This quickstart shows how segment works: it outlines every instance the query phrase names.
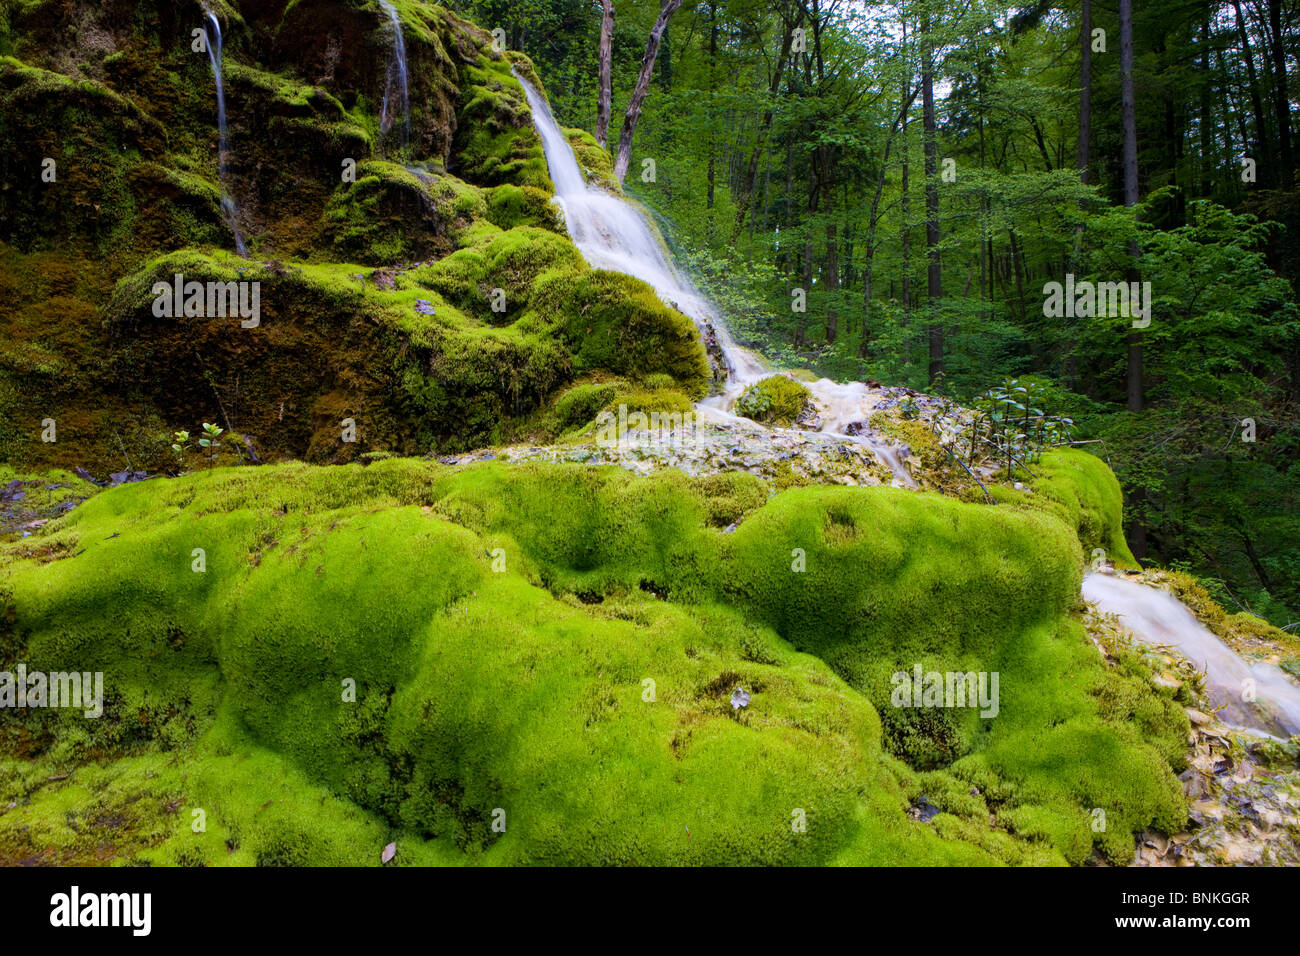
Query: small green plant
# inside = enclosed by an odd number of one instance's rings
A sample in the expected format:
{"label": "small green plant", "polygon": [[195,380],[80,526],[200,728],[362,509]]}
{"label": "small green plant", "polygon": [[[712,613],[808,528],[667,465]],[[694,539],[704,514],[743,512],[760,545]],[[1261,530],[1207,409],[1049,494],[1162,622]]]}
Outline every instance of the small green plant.
{"label": "small green plant", "polygon": [[1028,472],[1028,465],[1036,462],[1045,448],[1066,444],[1071,441],[1074,424],[1072,419],[1048,415],[1043,408],[1046,389],[1036,381],[1007,378],[999,385],[978,396],[972,403],[976,414],[969,427],[968,444],[969,457],[972,464],[983,454],[989,454],[996,460],[1003,462],[1009,477],[1014,475],[1016,464]]}
{"label": "small green plant", "polygon": [[209,468],[213,466],[221,443],[217,440],[224,430],[214,424],[204,423],[203,428],[206,437],[199,438],[199,445],[203,448],[208,450]]}
{"label": "small green plant", "polygon": [[190,439],[190,433],[185,430],[175,431],[173,436],[174,440],[171,448],[177,459],[178,468],[183,470],[185,463],[185,454],[189,449],[188,443]]}

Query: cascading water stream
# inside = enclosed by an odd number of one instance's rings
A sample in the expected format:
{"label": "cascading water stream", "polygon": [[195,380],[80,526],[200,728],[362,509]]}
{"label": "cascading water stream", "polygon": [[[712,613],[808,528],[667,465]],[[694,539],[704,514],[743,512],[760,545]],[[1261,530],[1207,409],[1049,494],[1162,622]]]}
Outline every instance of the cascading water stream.
{"label": "cascading water stream", "polygon": [[211,33],[207,38],[207,46],[215,83],[218,108],[218,176],[221,188],[221,206],[222,212],[233,232],[237,251],[240,256],[246,256],[247,252],[241,231],[237,222],[237,207],[228,189],[228,167],[229,153],[223,75],[223,40],[219,21],[215,14],[205,6],[204,10],[215,34],[215,42]]}
{"label": "cascading water stream", "polygon": [[[695,321],[698,326],[711,326],[728,367],[724,391],[696,405],[703,417],[754,425],[727,410],[746,388],[773,372],[761,358],[735,342],[721,317],[670,260],[662,242],[645,215],[626,200],[588,184],[571,147],[554,118],[544,97],[516,73],[527,97],[543,147],[556,196],[570,236],[591,266],[632,275],[653,287],[661,299]],[[869,389],[861,383],[838,383],[825,379],[807,384],[821,415],[821,433],[866,446],[891,470],[896,485],[916,487],[894,447],[866,436],[847,433],[847,425],[867,421],[876,403]]]}
{"label": "cascading water stream", "polygon": [[1173,647],[1189,661],[1205,671],[1206,689],[1222,720],[1231,726],[1257,730],[1279,737],[1300,733],[1300,689],[1278,667],[1264,662],[1247,663],[1199,621],[1181,602],[1165,591],[1107,574],[1092,573],[1085,575],[1082,592],[1084,599],[1096,605],[1100,611],[1116,615],[1142,642]]}
{"label": "cascading water stream", "polygon": [[379,0],[381,6],[388,15],[392,28],[393,55],[388,67],[385,90],[381,108],[381,132],[387,134],[397,122],[390,114],[390,104],[392,100],[395,83],[398,89],[402,113],[400,140],[400,149],[405,150],[409,142],[410,124],[410,114],[408,68],[403,29],[398,12],[388,0]]}

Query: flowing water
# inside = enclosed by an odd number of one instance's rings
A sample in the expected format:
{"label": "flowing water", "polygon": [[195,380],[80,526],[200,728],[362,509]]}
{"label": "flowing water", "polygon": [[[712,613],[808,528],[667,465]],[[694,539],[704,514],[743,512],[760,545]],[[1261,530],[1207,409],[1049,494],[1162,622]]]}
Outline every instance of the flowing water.
{"label": "flowing water", "polygon": [[379,0],[381,6],[388,15],[392,29],[393,55],[388,67],[385,90],[381,108],[381,133],[388,134],[398,121],[389,113],[395,85],[399,94],[402,113],[400,137],[400,147],[402,151],[408,146],[410,127],[410,109],[407,59],[403,30],[398,12],[388,0]]}
{"label": "flowing water", "polygon": [[237,207],[228,190],[228,173],[229,153],[223,75],[223,41],[219,20],[213,12],[204,7],[215,37],[210,33],[206,39],[216,90],[218,109],[218,175],[221,188],[221,206],[222,212],[234,235],[237,252],[242,256],[246,256],[247,252],[241,231],[237,222]]}
{"label": "flowing water", "polygon": [[1083,597],[1103,612],[1115,614],[1140,640],[1155,645],[1168,645],[1206,673],[1206,688],[1212,703],[1219,708],[1219,717],[1230,726],[1258,730],[1279,737],[1300,733],[1300,689],[1277,666],[1262,662],[1248,663],[1203,625],[1181,602],[1165,591],[1111,575],[1090,572],[1083,580]]}
{"label": "flowing water", "polygon": [[[722,393],[708,398],[697,406],[702,418],[752,425],[750,421],[731,414],[729,408],[747,387],[774,372],[763,359],[735,342],[720,315],[670,260],[663,241],[644,214],[627,200],[588,184],[565,135],[556,122],[544,97],[516,73],[525,91],[544,150],[556,196],[572,240],[592,266],[635,276],[653,287],[661,299],[695,321],[698,326],[711,326],[727,364],[727,379]],[[866,435],[850,433],[847,426],[867,421],[880,395],[861,383],[838,383],[823,379],[807,384],[819,411],[820,433],[868,446],[877,458],[889,467],[897,486],[915,487],[896,447]]]}

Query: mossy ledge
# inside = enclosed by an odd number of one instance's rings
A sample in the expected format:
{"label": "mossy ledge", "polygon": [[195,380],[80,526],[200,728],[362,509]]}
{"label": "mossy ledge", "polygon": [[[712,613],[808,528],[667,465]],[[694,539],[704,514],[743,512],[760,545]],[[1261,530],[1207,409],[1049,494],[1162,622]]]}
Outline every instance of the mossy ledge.
{"label": "mossy ledge", "polygon": [[[1133,694],[1133,675],[1109,669],[1072,616],[1082,563],[1075,529],[1051,510],[992,508],[892,489],[802,488],[767,497],[758,478],[692,479],[671,470],[640,479],[616,468],[488,464],[459,468],[392,458],[369,466],[226,468],[112,488],[0,552],[0,662],[45,671],[102,670],[106,709],[98,721],[67,711],[0,711],[0,838],[3,862],[377,863],[381,846],[396,839],[399,863],[825,863],[1036,864],[1129,859],[1135,830],[1182,827],[1186,807],[1169,761],[1188,729],[1181,710]],[[913,711],[890,706],[890,674],[920,664],[927,670],[999,671],[1002,701],[995,720],[971,710]],[[907,812],[921,794],[942,812],[925,824]],[[751,691],[751,704],[737,714],[727,701],[736,685]],[[89,841],[80,821],[115,820]],[[206,832],[190,829],[193,809],[206,811]]]}
{"label": "mossy ledge", "polygon": [[[0,462],[24,468],[83,467],[99,475],[123,468],[172,471],[171,434],[214,421],[245,438],[259,459],[342,463],[365,454],[453,453],[526,434],[527,423],[578,377],[612,375],[639,387],[644,377],[669,376],[672,404],[704,395],[708,363],[694,325],[635,278],[591,271],[567,237],[552,202],[553,187],[523,89],[511,71],[537,79],[528,57],[495,51],[490,33],[434,2],[394,0],[406,39],[411,116],[400,138],[379,119],[393,44],[388,16],[375,0],[302,0],[207,4],[223,26],[228,132],[226,180],[218,183],[215,92],[209,59],[191,49],[192,31],[208,22],[198,0],[70,0],[0,4],[0,137],[26,146],[0,154],[0,301]],[[263,323],[253,330],[222,316],[159,319],[151,313],[153,284],[179,273],[189,282],[261,282]],[[221,211],[223,187],[233,196],[249,259],[223,252],[234,243]],[[609,155],[577,135],[586,162],[607,171]],[[58,442],[43,442],[41,422],[57,421]],[[55,181],[43,181],[41,157],[55,160]],[[356,423],[357,442],[342,442],[344,419]]]}

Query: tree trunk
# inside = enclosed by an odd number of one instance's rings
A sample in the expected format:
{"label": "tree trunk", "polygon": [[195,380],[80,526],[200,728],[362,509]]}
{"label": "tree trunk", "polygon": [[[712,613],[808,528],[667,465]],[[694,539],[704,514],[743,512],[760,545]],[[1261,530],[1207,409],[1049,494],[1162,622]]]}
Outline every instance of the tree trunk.
{"label": "tree trunk", "polygon": [[1272,182],[1274,178],[1270,162],[1272,158],[1270,137],[1263,107],[1257,73],[1241,7],[1240,0],[1234,0],[1233,4],[1234,8],[1238,34],[1242,49],[1242,57],[1247,64],[1249,85],[1256,132],[1256,154],[1253,158],[1264,167],[1261,181]]}
{"label": "tree trunk", "polygon": [[1271,38],[1270,50],[1274,68],[1275,99],[1280,146],[1281,168],[1281,188],[1288,190],[1294,187],[1294,163],[1292,151],[1290,124],[1290,108],[1287,81],[1287,64],[1281,25],[1280,10],[1281,0],[1268,0],[1268,15]]}
{"label": "tree trunk", "polygon": [[[709,118],[711,123],[715,120],[713,110],[715,94],[716,78],[717,30],[716,18],[717,14],[716,3],[710,3],[709,52]],[[715,201],[715,183],[716,137],[708,137],[707,185],[707,209],[712,209]],[[709,217],[710,238],[712,238],[713,218]]]}
{"label": "tree trunk", "polygon": [[[1138,200],[1138,178],[1135,99],[1133,69],[1132,0],[1119,0],[1119,9],[1121,40],[1121,94],[1123,137],[1124,198],[1126,207],[1134,208]],[[1129,412],[1141,412],[1144,406],[1142,336],[1140,330],[1130,329],[1128,336],[1127,405]],[[1142,511],[1146,501],[1145,488],[1137,487],[1129,498],[1135,518],[1129,523],[1133,555],[1140,560],[1146,556],[1147,544],[1147,531]],[[1130,272],[1130,282],[1136,277],[1137,242],[1133,241],[1129,250],[1134,266]]]}
{"label": "tree trunk", "polygon": [[[1132,0],[1119,0],[1121,43],[1121,89],[1123,140],[1124,199],[1125,207],[1134,208],[1138,201],[1138,177],[1135,98],[1133,71]],[[1128,336],[1127,406],[1130,411],[1137,412],[1143,410],[1144,398],[1142,381],[1143,361],[1141,331],[1131,329]],[[1138,252],[1135,240],[1130,246],[1130,255],[1134,262],[1135,271]]]}
{"label": "tree trunk", "polygon": [[603,11],[602,15],[599,45],[598,107],[595,136],[601,148],[607,147],[608,131],[612,99],[612,37],[614,29],[614,12],[613,0],[601,0]]}
{"label": "tree trunk", "polygon": [[650,82],[663,34],[672,15],[681,5],[682,0],[661,0],[660,12],[648,38],[637,84],[626,111],[620,136],[614,172],[619,183],[623,184],[630,162],[630,156],[635,129]]}
{"label": "tree trunk", "polygon": [[837,224],[829,221],[826,226],[826,271],[825,280],[828,302],[826,332],[826,341],[828,345],[834,345],[838,334],[838,318],[835,299],[839,284],[839,266]]}
{"label": "tree trunk", "polygon": [[1201,85],[1199,103],[1199,132],[1200,155],[1199,159],[1200,173],[1200,197],[1207,198],[1212,194],[1212,160],[1210,155],[1213,145],[1213,123],[1211,109],[1211,94],[1212,90],[1210,60],[1209,21],[1207,13],[1200,26],[1200,38],[1201,54],[1200,59]]}
{"label": "tree trunk", "polygon": [[1092,27],[1091,0],[1082,0],[1082,12],[1080,29],[1081,53],[1081,82],[1079,112],[1079,126],[1076,163],[1082,183],[1087,184],[1089,179],[1088,170],[1090,154],[1092,75],[1091,36]]}
{"label": "tree trunk", "polygon": [[730,244],[732,254],[739,237],[750,205],[756,180],[759,158],[766,144],[766,140],[771,128],[774,116],[773,101],[779,90],[782,78],[789,60],[795,29],[802,21],[802,8],[793,20],[787,21],[783,35],[782,45],[768,90],[768,104],[759,127],[758,136],[751,153],[749,163],[736,195],[737,214]]}
{"label": "tree trunk", "polygon": [[922,63],[922,83],[926,217],[926,241],[928,265],[928,290],[930,314],[928,329],[929,363],[929,381],[932,385],[944,373],[944,332],[940,310],[943,295],[939,246],[939,207],[936,130],[933,91],[933,53],[930,35],[930,20],[928,15],[923,22]]}

